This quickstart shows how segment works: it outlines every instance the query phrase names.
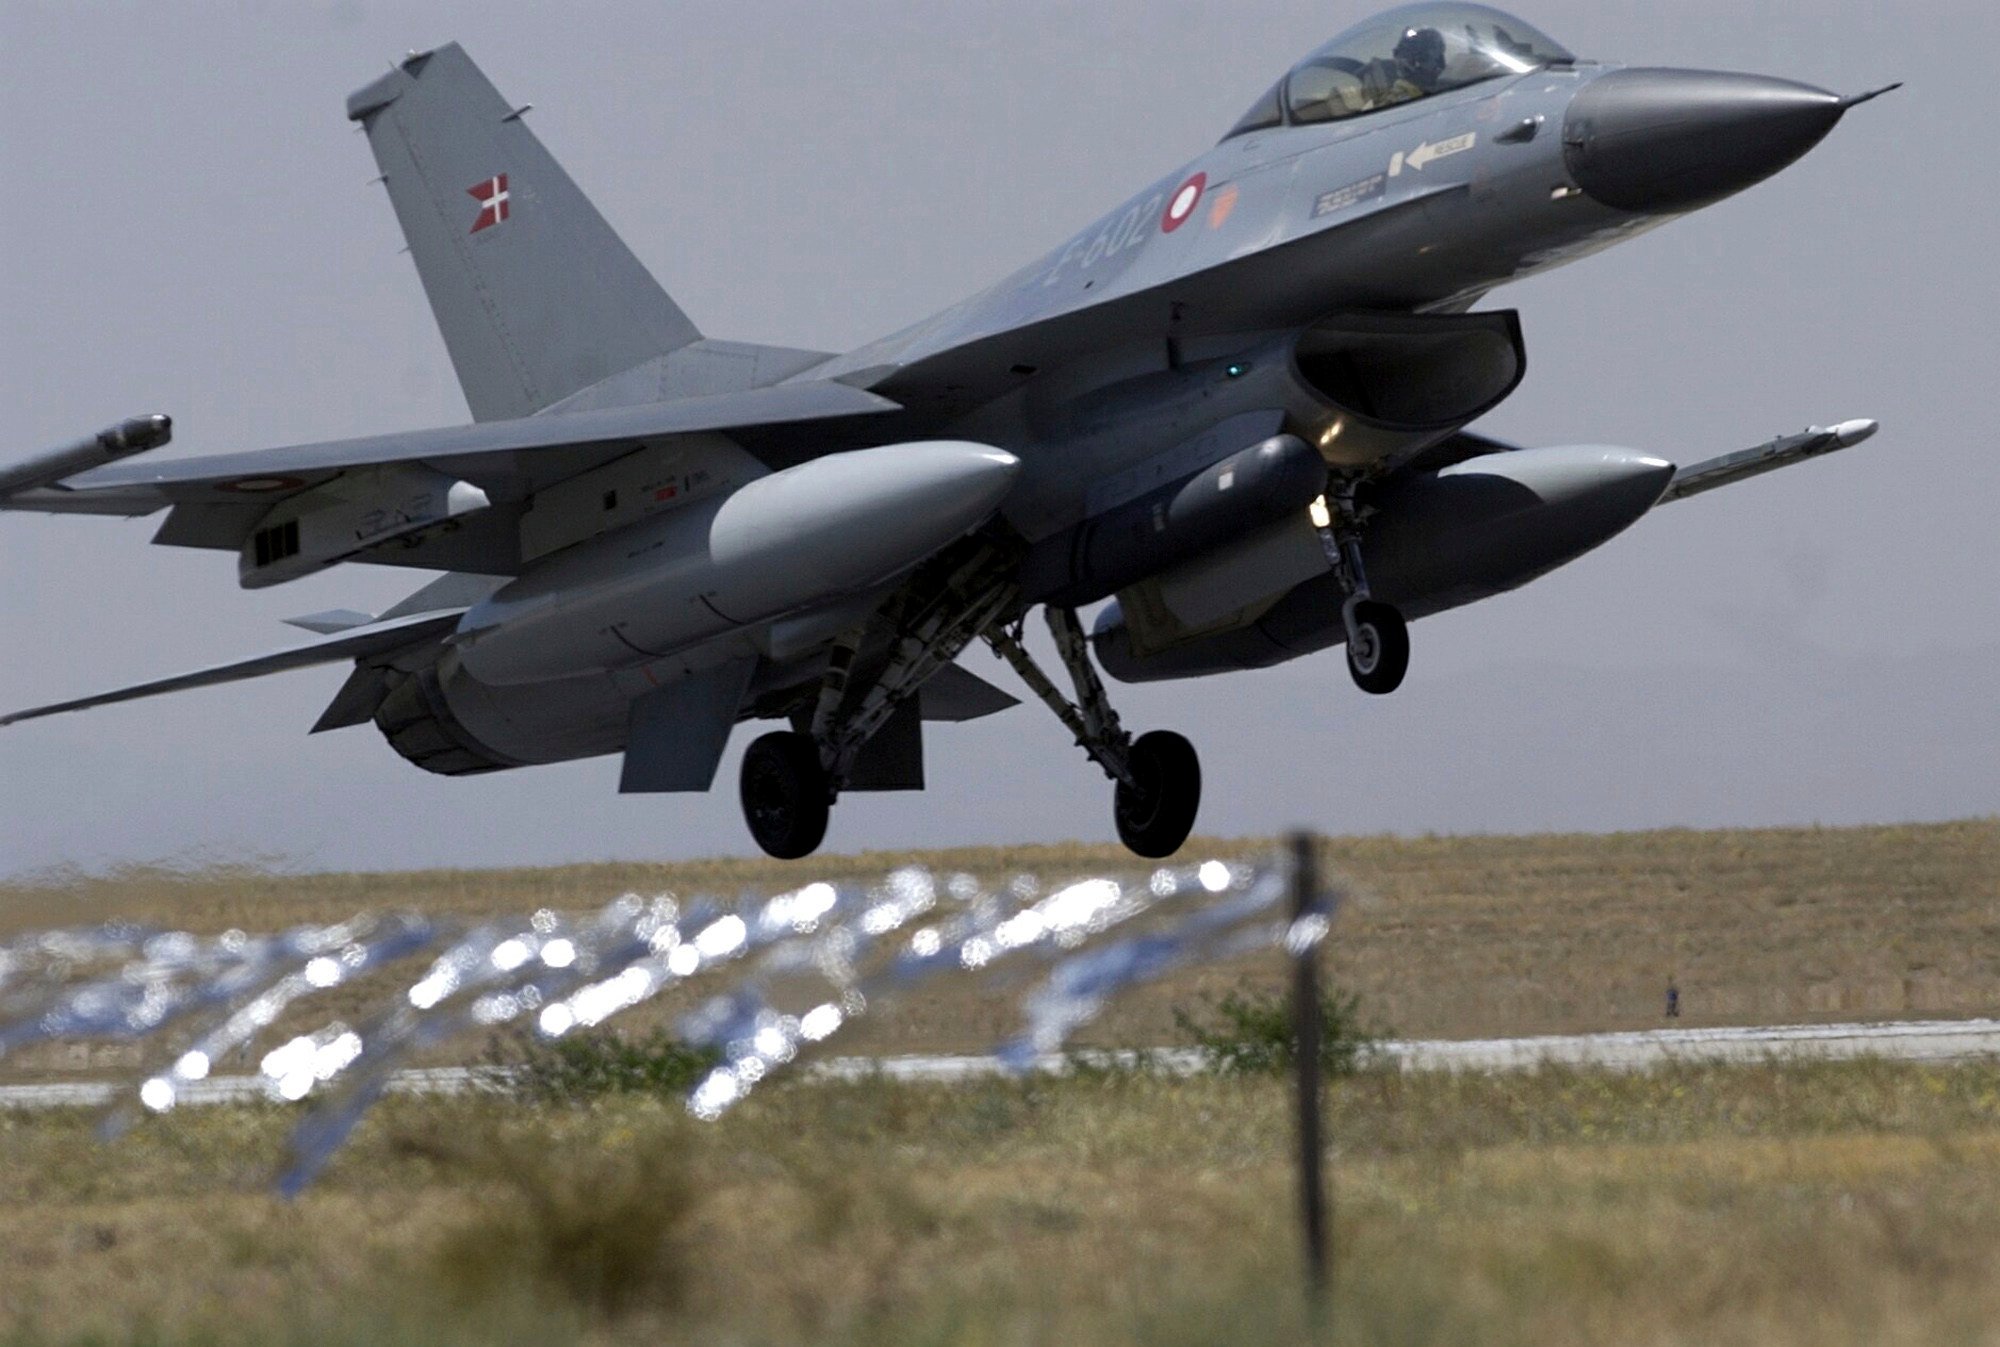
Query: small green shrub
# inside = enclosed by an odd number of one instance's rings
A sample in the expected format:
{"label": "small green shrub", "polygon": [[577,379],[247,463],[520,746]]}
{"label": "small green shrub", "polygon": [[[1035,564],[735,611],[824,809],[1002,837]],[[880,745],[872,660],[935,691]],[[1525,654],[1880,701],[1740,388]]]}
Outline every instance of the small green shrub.
{"label": "small green shrub", "polygon": [[678,1095],[691,1091],[723,1058],[718,1049],[690,1046],[664,1030],[631,1039],[611,1032],[580,1032],[551,1041],[527,1034],[497,1042],[486,1057],[506,1092],[535,1102],[573,1104],[617,1094]]}
{"label": "small green shrub", "polygon": [[700,1188],[687,1157],[687,1119],[673,1110],[590,1142],[551,1137],[546,1129],[497,1127],[432,1137],[429,1142],[442,1163],[471,1183],[477,1195],[470,1215],[447,1229],[433,1251],[431,1270],[452,1301],[461,1306],[503,1306],[516,1300],[545,1309],[571,1308],[597,1320],[611,1320],[638,1309],[673,1309],[681,1304],[696,1256],[692,1220]]}
{"label": "small green shrub", "polygon": [[[1292,1069],[1295,1045],[1290,996],[1239,988],[1207,1002],[1205,1013],[1198,1016],[1181,1007],[1174,1008],[1174,1025],[1191,1045],[1206,1054],[1213,1070],[1225,1075],[1275,1075]],[[1341,995],[1336,989],[1322,988],[1320,998],[1320,1061],[1324,1073],[1334,1076],[1351,1074],[1372,1063],[1383,1032],[1361,1024],[1358,995]]]}

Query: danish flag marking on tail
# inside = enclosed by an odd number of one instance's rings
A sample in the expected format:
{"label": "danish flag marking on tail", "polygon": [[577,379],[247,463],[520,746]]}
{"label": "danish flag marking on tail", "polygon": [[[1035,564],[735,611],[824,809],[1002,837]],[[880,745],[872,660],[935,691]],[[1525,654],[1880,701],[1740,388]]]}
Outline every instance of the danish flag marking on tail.
{"label": "danish flag marking on tail", "polygon": [[507,174],[501,174],[466,190],[478,200],[482,209],[471,230],[474,234],[510,219],[510,197]]}

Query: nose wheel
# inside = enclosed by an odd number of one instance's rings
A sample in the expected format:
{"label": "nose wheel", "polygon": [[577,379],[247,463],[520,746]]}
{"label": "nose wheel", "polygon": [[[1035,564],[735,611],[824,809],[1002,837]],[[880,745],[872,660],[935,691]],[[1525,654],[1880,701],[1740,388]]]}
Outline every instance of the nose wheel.
{"label": "nose wheel", "polygon": [[1350,674],[1358,687],[1371,695],[1389,695],[1400,687],[1407,673],[1410,659],[1410,645],[1406,621],[1393,606],[1371,599],[1347,604],[1346,620],[1347,628],[1346,655]]}
{"label": "nose wheel", "polygon": [[985,634],[989,643],[1076,736],[1078,743],[1114,782],[1114,820],[1121,840],[1133,853],[1148,859],[1165,859],[1179,850],[1192,832],[1200,806],[1201,774],[1197,752],[1186,738],[1170,731],[1152,731],[1134,740],[1122,727],[1090,659],[1088,647],[1073,609],[1051,607],[1046,610],[1050,630],[1074,684],[1078,700],[1074,704],[1061,694],[1021,644],[1018,628],[993,627]]}
{"label": "nose wheel", "polygon": [[787,731],[767,734],[752,743],[743,761],[740,782],[741,803],[748,827],[759,846],[772,857],[785,860],[803,859],[817,849],[827,832],[833,793],[815,740],[808,734]]}

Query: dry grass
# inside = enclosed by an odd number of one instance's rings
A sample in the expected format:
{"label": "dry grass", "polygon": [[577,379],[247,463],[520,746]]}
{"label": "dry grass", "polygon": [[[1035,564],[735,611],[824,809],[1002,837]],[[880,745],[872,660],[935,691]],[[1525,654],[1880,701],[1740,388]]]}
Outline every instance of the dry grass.
{"label": "dry grass", "polygon": [[[1331,949],[1335,977],[1374,1021],[1407,1036],[1476,1037],[1657,1026],[1667,981],[1678,979],[1686,1025],[1989,1014],[2000,1010],[2000,818],[1927,826],[1575,836],[1335,839],[1327,844],[1327,861],[1352,893]],[[817,858],[803,869],[760,860],[373,875],[284,875],[257,868],[132,869],[99,876],[62,875],[0,884],[0,932],[122,915],[207,932],[339,919],[362,910],[405,909],[484,916],[595,907],[619,893],[769,891],[810,875],[865,880],[912,861],[996,878],[1029,871],[1045,878],[1132,871],[1133,858],[1113,848],[1054,846]],[[1019,1028],[1014,995],[938,986],[861,1025],[847,1047],[860,1052],[982,1051]],[[1091,1032],[1088,1042],[1121,1045],[1174,1043],[1173,1011],[1276,971],[1258,963],[1188,972],[1128,998]],[[129,1049],[73,1047],[7,1063],[7,1074],[96,1073],[137,1064]],[[372,990],[363,984],[313,1005],[313,1023],[352,1012]],[[1270,852],[1268,840],[1191,843],[1188,855],[1251,856]],[[660,1025],[677,1007],[668,1004],[631,1020],[639,1032]]]}
{"label": "dry grass", "polygon": [[[177,1114],[104,1152],[81,1115],[0,1116],[0,1342],[1077,1343],[1264,1343],[1315,1339],[1299,1303],[1287,1163],[1288,1098],[1276,1081],[1115,1077],[963,1087],[789,1085],[760,1096],[717,1127],[694,1124],[674,1105],[629,1099],[591,1109],[527,1109],[498,1100],[391,1101],[318,1187],[293,1206],[279,1206],[257,1187],[288,1121],[280,1110],[236,1109]],[[1333,1343],[1915,1344],[1992,1343],[2000,1317],[2000,1065],[1941,1069],[1864,1064],[1676,1069],[1637,1077],[1555,1072],[1489,1077],[1363,1075],[1331,1096],[1339,1296],[1321,1340]]]}
{"label": "dry grass", "polygon": [[[1341,1289],[1332,1320],[1315,1330],[1298,1299],[1283,1086],[1259,1079],[1076,1078],[960,1087],[777,1085],[712,1128],[693,1124],[675,1102],[622,1097],[582,1109],[501,1100],[391,1100],[369,1119],[319,1187],[287,1207],[265,1190],[292,1114],[268,1107],[182,1112],[102,1149],[83,1114],[0,1115],[0,1343],[764,1343],[1529,1344],[1964,1344],[2000,1342],[2000,1064],[1942,1069],[1866,1063],[1466,1077],[1363,1074],[1331,1096]],[[1688,1024],[1990,1012],[2000,1007],[2000,820],[1925,827],[1580,837],[1344,839],[1327,847],[1352,896],[1333,942],[1337,976],[1368,1018],[1412,1035],[1478,1035],[1655,1025],[1666,979],[1678,978]],[[772,889],[799,872],[761,862],[476,873],[288,876],[256,869],[146,870],[0,884],[0,931],[126,915],[201,930],[274,927],[396,907],[480,915],[594,907],[620,891]],[[986,1046],[1015,1027],[1012,997],[943,989],[869,1025],[856,1050],[944,1050]],[[814,876],[872,876],[911,859],[992,876],[1130,870],[1122,854],[1075,848],[822,859]],[[1172,1010],[1276,970],[1249,965],[1190,974],[1133,999],[1099,1026],[1099,1042],[1170,1042]],[[82,1053],[40,1065],[99,1072],[118,1061]],[[1200,845],[1202,854],[1250,855],[1264,843]]]}

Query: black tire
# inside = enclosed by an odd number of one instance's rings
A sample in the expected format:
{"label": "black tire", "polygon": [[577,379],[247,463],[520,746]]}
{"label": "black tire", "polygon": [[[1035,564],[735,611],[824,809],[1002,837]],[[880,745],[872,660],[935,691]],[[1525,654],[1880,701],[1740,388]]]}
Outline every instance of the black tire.
{"label": "black tire", "polygon": [[1120,783],[1115,792],[1115,819],[1120,838],[1133,853],[1148,859],[1164,859],[1179,850],[1192,831],[1200,808],[1201,772],[1198,755],[1189,740],[1176,733],[1156,730],[1140,737],[1130,748],[1130,763],[1138,788]]}
{"label": "black tire", "polygon": [[1394,606],[1374,601],[1365,601],[1354,606],[1356,634],[1347,642],[1347,659],[1351,676],[1358,687],[1371,695],[1388,695],[1400,689],[1408,670],[1411,651],[1406,621]]}
{"label": "black tire", "polygon": [[754,839],[767,854],[781,860],[797,860],[811,855],[823,841],[828,826],[832,794],[814,740],[807,734],[786,731],[767,734],[752,743],[742,763],[740,794],[745,820]]}

